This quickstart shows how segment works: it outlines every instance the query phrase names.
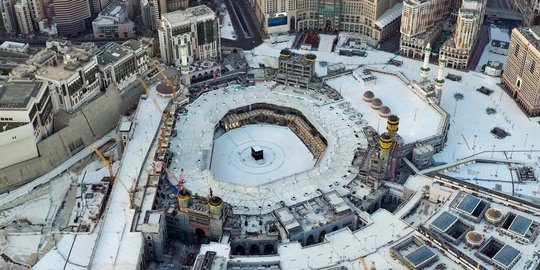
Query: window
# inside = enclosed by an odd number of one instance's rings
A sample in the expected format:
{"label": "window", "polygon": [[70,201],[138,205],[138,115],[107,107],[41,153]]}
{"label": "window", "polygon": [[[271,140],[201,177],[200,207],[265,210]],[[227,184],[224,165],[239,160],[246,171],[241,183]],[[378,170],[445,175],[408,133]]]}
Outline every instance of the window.
{"label": "window", "polygon": [[520,45],[518,44],[516,44],[515,51],[514,50],[514,55],[517,57],[519,53],[520,47]]}
{"label": "window", "polygon": [[530,67],[530,73],[534,73],[535,69],[536,62],[533,60]]}

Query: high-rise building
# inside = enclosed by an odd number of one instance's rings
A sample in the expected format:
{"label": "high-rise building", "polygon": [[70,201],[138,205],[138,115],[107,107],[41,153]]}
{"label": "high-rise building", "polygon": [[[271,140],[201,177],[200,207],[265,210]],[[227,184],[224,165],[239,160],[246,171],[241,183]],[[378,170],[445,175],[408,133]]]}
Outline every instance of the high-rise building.
{"label": "high-rise building", "polygon": [[30,8],[27,1],[25,0],[21,0],[21,1],[17,3],[14,5],[14,9],[20,33],[25,36],[33,36],[34,34],[34,29],[32,21],[31,13],[30,12]]}
{"label": "high-rise building", "polygon": [[401,20],[401,26],[400,53],[405,56],[410,57],[419,58],[423,57],[424,49],[428,43],[435,44],[436,39],[440,36],[442,29],[443,31],[444,18],[447,18],[451,10],[451,0],[404,0],[403,4]]}
{"label": "high-rise building", "polygon": [[42,0],[27,0],[30,11],[31,17],[35,27],[36,26],[37,26],[39,22],[43,19],[44,19],[44,4]]}
{"label": "high-rise building", "polygon": [[93,14],[97,14],[104,10],[109,4],[109,3],[113,1],[110,0],[90,0],[92,12]]}
{"label": "high-rise building", "polygon": [[523,110],[530,116],[540,116],[540,25],[535,27],[515,28],[512,31],[510,44],[506,64],[502,78],[502,82],[505,88]]}
{"label": "high-rise building", "polygon": [[168,13],[181,10],[185,10],[188,6],[188,0],[141,0],[140,3],[141,9],[141,13],[144,27],[148,30],[157,31],[160,26],[160,19],[162,14]]}
{"label": "high-rise building", "polygon": [[63,36],[75,36],[85,32],[90,23],[89,21],[91,16],[90,11],[90,6],[88,0],[53,0],[52,3],[56,20],[58,33]]}
{"label": "high-rise building", "polygon": [[440,57],[444,57],[450,67],[458,69],[464,69],[468,66],[470,58],[478,37],[483,20],[486,5],[485,4],[485,0],[464,0],[461,7],[458,12],[456,27],[453,36],[451,37],[445,42],[440,51]]}
{"label": "high-rise building", "polygon": [[191,63],[196,60],[212,60],[219,59],[221,55],[220,47],[220,34],[219,21],[214,12],[208,7],[204,5],[192,7],[182,11],[177,11],[163,14],[158,32],[161,56],[164,63],[180,66],[181,62],[181,57],[180,48],[183,43],[187,46],[187,54],[188,62]]}
{"label": "high-rise building", "polygon": [[399,30],[399,20],[402,4],[397,0],[252,0],[252,3],[255,7],[257,16],[267,33],[281,33],[293,30],[313,30],[336,31],[344,31],[360,33],[377,41],[381,41],[388,38]]}
{"label": "high-rise building", "polygon": [[459,9],[455,10],[456,4],[456,0],[404,0],[403,5],[401,24],[400,53],[408,57],[419,58],[423,57],[424,49],[428,43],[436,45],[433,48],[434,53],[445,59],[447,65],[453,68],[464,69],[469,63],[470,56],[475,45],[483,19],[486,5],[484,0],[463,0]]}
{"label": "high-rise building", "polygon": [[14,5],[13,0],[1,0],[1,11],[4,27],[7,33],[11,35],[15,35],[17,32],[17,21],[14,9]]}

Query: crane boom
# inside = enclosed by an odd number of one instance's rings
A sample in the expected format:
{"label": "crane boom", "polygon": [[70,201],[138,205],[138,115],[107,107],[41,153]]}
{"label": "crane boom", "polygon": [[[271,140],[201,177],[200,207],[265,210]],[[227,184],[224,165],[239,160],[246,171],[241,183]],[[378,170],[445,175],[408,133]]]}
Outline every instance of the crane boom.
{"label": "crane boom", "polygon": [[361,263],[364,270],[369,270],[369,267],[368,267],[366,262],[364,258],[365,257],[360,257],[359,259]]}
{"label": "crane boom", "polygon": [[155,99],[151,93],[149,88],[147,84],[140,78],[138,78],[139,81],[143,87],[146,93],[150,98],[153,102],[156,107],[160,113],[163,113],[163,111],[156,100]]}

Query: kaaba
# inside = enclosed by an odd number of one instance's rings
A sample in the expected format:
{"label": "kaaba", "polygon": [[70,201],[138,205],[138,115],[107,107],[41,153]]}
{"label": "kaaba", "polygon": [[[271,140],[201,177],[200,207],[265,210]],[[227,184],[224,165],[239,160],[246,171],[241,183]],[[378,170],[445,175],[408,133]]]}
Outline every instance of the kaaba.
{"label": "kaaba", "polygon": [[251,148],[251,153],[252,157],[256,160],[260,160],[264,158],[263,155],[263,151],[261,147],[259,146],[254,146],[252,147]]}

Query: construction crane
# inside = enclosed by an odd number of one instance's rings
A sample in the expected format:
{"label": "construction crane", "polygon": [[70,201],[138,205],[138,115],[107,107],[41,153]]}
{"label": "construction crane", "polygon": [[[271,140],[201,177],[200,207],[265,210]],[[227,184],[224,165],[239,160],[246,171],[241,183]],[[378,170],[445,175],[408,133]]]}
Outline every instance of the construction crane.
{"label": "construction crane", "polygon": [[366,262],[364,257],[360,257],[359,259],[361,263],[364,270],[376,270],[375,264],[373,261],[371,267],[368,267],[368,266]]}
{"label": "construction crane", "polygon": [[158,103],[153,96],[150,91],[150,89],[146,83],[140,78],[138,78],[139,81],[143,87],[148,97],[150,97],[156,107],[160,113],[163,113],[163,111],[159,105]]}
{"label": "construction crane", "polygon": [[184,172],[183,167],[180,172],[179,178],[177,178],[174,174],[170,172],[168,168],[164,162],[162,162],[162,166],[164,169],[168,177],[174,180],[177,184],[178,191],[179,193],[182,189],[182,185],[184,184]]}
{"label": "construction crane", "polygon": [[178,84],[170,80],[165,73],[163,68],[162,68],[157,64],[159,64],[156,59],[155,61],[154,59],[153,64],[160,74],[163,77],[167,84],[173,87],[172,96],[172,103],[175,104],[176,102],[176,97],[177,91],[181,90],[180,89]]}
{"label": "construction crane", "polygon": [[[114,184],[116,175],[115,174],[112,165],[111,158],[106,158],[100,150],[94,145],[90,145],[90,148],[96,153],[99,158],[107,167],[108,168],[111,181],[112,184]],[[134,198],[135,194],[138,190],[139,189],[133,188],[128,189],[122,181],[118,182],[128,191],[130,199],[130,209],[134,209]],[[132,182],[135,183],[135,181]]]}

